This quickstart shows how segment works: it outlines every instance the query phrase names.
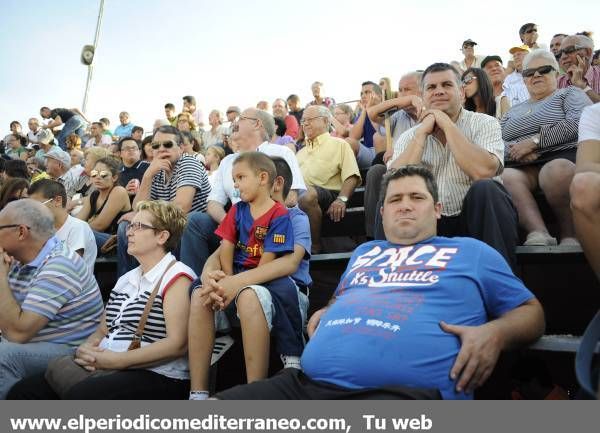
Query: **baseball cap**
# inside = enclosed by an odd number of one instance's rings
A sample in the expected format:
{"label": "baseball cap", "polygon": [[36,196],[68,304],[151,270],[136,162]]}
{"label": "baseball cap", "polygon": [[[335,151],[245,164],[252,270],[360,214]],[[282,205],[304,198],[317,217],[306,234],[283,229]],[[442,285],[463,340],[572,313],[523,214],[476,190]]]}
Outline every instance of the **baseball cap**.
{"label": "baseball cap", "polygon": [[71,159],[70,155],[66,152],[59,148],[53,148],[47,153],[46,153],[44,157],[54,159],[58,161],[64,165],[67,169],[70,168],[71,164]]}
{"label": "baseball cap", "polygon": [[501,57],[497,55],[489,55],[491,56],[487,56],[482,60],[481,64],[481,68],[484,68],[487,63],[491,61],[497,61],[503,64],[503,61]]}
{"label": "baseball cap", "polygon": [[529,52],[530,50],[529,46],[525,44],[521,45],[520,45],[512,47],[509,51],[510,54],[514,54],[515,52],[522,51]]}
{"label": "baseball cap", "polygon": [[471,39],[466,39],[468,40],[463,41],[462,46],[467,45],[477,45],[477,43]]}
{"label": "baseball cap", "polygon": [[39,132],[38,137],[38,141],[42,144],[49,144],[54,141],[54,136],[52,132],[50,130],[44,129]]}

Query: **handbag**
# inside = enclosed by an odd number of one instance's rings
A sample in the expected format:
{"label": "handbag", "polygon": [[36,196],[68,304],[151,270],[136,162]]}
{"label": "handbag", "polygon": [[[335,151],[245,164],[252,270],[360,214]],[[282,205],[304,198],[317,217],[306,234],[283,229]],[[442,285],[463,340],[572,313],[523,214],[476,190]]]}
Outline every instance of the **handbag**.
{"label": "handbag", "polygon": [[[73,354],[52,359],[48,364],[44,377],[48,384],[61,399],[65,397],[66,393],[75,385],[89,378],[105,376],[115,372],[118,370],[103,370],[89,371],[75,362]],[[155,286],[147,301],[143,312],[132,340],[127,350],[134,350],[141,347],[141,342],[146,322],[154,301],[164,277],[167,272],[176,262],[174,259],[167,267],[163,274]]]}

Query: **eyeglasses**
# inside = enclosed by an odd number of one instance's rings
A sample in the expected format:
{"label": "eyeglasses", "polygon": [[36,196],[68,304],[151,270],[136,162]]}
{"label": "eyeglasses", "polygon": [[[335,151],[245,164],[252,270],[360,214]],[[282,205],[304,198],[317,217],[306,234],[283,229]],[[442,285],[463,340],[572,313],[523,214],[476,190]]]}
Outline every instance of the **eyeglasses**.
{"label": "eyeglasses", "polygon": [[53,201],[53,198],[50,198],[48,199],[43,202],[40,203],[43,205],[45,205],[50,202]]}
{"label": "eyeglasses", "polygon": [[560,50],[557,52],[556,57],[559,58],[564,54],[568,55],[573,53],[581,49],[584,49],[585,47],[578,45],[574,45]]}
{"label": "eyeglasses", "polygon": [[92,170],[90,173],[90,178],[94,178],[99,176],[103,179],[105,179],[111,175],[112,174],[105,170],[100,171],[96,170]]}
{"label": "eyeglasses", "polygon": [[151,145],[152,149],[156,150],[160,148],[162,145],[165,149],[169,149],[177,145],[176,144],[174,141],[170,140],[169,141],[161,142],[152,142]]}
{"label": "eyeglasses", "polygon": [[308,123],[316,119],[320,118],[324,118],[324,116],[314,116],[316,117],[307,118],[303,118],[300,120],[300,124],[303,125]]}
{"label": "eyeglasses", "polygon": [[121,150],[123,152],[128,152],[139,151],[139,147],[135,146],[131,146],[126,147],[122,147]]}
{"label": "eyeglasses", "polygon": [[465,85],[466,85],[470,84],[473,80],[477,80],[477,77],[475,76],[468,76],[464,78],[463,77],[462,84]]}
{"label": "eyeglasses", "polygon": [[126,231],[134,233],[141,230],[157,230],[156,228],[150,225],[145,224],[141,222],[130,222],[127,227]]}
{"label": "eyeglasses", "polygon": [[8,228],[14,228],[23,226],[27,228],[27,229],[31,229],[29,226],[21,224],[9,224],[7,225],[0,225],[0,230]]}
{"label": "eyeglasses", "polygon": [[556,71],[554,67],[550,65],[545,65],[537,68],[533,68],[525,69],[522,72],[522,76],[525,78],[529,78],[533,76],[537,73],[540,75],[544,75],[549,73],[552,71]]}
{"label": "eyeglasses", "polygon": [[525,31],[524,33],[529,34],[535,32],[537,33],[538,29],[537,31],[537,28],[533,27],[535,28],[531,28]]}
{"label": "eyeglasses", "polygon": [[239,118],[241,120],[246,120],[257,121],[260,119],[249,117],[245,117],[247,116],[240,115]]}

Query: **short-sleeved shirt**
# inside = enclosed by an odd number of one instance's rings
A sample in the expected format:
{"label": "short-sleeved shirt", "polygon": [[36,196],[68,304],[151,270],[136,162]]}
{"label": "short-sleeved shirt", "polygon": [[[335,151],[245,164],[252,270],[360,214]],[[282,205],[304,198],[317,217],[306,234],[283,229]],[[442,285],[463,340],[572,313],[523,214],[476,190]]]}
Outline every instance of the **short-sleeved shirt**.
{"label": "short-sleeved shirt", "polygon": [[63,123],[65,123],[76,114],[74,111],[63,108],[57,108],[50,111],[50,118],[55,119],[59,115]]}
{"label": "short-sleeved shirt", "polygon": [[399,110],[390,116],[390,128],[392,132],[392,142],[395,143],[402,133],[403,133],[411,128],[416,125],[417,121],[410,116],[405,110]]}
{"label": "short-sleeved shirt", "polygon": [[112,144],[112,140],[111,136],[102,134],[99,145],[94,137],[91,138],[87,141],[83,147],[87,149],[87,148],[96,147],[101,147],[108,148]]}
{"label": "short-sleeved shirt", "polygon": [[[141,340],[141,347],[157,342],[167,337],[167,326],[164,315],[164,300],[168,291],[179,277],[183,277],[191,283],[196,277],[195,273],[187,266],[181,262],[177,262],[167,270],[168,265],[176,258],[169,252],[152,268],[144,274],[140,266],[120,277],[113,289],[106,307],[106,324],[108,328],[108,334],[100,343],[101,348],[118,352],[126,352],[133,338],[147,302],[154,288],[162,276],[161,283],[148,317]],[[182,380],[189,379],[188,359],[187,354],[173,360],[167,360],[146,368],[159,374],[176,379]]]}
{"label": "short-sleeved shirt", "polygon": [[305,147],[297,153],[297,158],[305,180],[308,185],[312,185],[335,191],[339,191],[344,181],[352,176],[356,176],[360,179],[360,173],[355,155],[350,146],[345,140],[335,137],[331,137],[329,133],[324,133],[312,140],[307,139]]}
{"label": "short-sleeved shirt", "polygon": [[122,138],[126,137],[130,137],[132,133],[132,129],[136,126],[131,122],[126,124],[125,125],[121,124],[115,128],[114,133],[115,136]]}
{"label": "short-sleeved shirt", "polygon": [[121,186],[125,187],[131,179],[136,179],[141,182],[143,176],[150,164],[146,161],[141,160],[133,164],[130,168],[123,165],[120,171],[118,181]]}
{"label": "short-sleeved shirt", "polygon": [[230,242],[235,245],[234,260],[233,259],[234,270],[249,269],[257,267],[264,251],[279,254],[293,252],[294,244],[294,233],[289,214],[285,206],[277,202],[264,214],[254,220],[248,203],[241,201],[232,206],[215,232],[219,237]]}
{"label": "short-sleeved shirt", "polygon": [[169,202],[174,201],[178,190],[182,187],[189,186],[195,188],[195,192],[190,211],[206,211],[207,198],[211,189],[204,166],[198,160],[191,156],[187,155],[183,155],[175,164],[171,175],[168,179],[165,170],[162,170],[154,176],[151,187],[150,198],[153,200],[163,200]]}
{"label": "short-sleeved shirt", "polygon": [[[588,84],[588,85],[596,94],[600,94],[600,66],[590,65],[587,72],[584,76],[585,80]],[[572,85],[569,74],[564,74],[558,78],[558,88],[565,88]]]}
{"label": "short-sleeved shirt", "polygon": [[43,316],[48,319],[48,323],[29,342],[47,342],[77,346],[96,330],[103,311],[103,304],[100,292],[93,274],[81,257],[56,237],[50,237],[34,260],[27,264],[15,263],[11,268],[8,275],[8,282],[14,297],[21,309]]}
{"label": "short-sleeved shirt", "polygon": [[579,142],[590,140],[600,140],[600,102],[587,107],[583,110],[579,123]]}
{"label": "short-sleeved shirt", "polygon": [[62,241],[72,250],[76,252],[81,249],[84,249],[83,258],[84,262],[85,262],[93,275],[95,263],[97,255],[97,247],[92,229],[89,227],[88,223],[68,215],[64,224],[56,232],[55,236]]}
{"label": "short-sleeved shirt", "polygon": [[76,192],[80,181],[80,178],[83,172],[84,168],[81,166],[74,166],[69,169],[65,174],[56,179],[59,182],[65,187],[66,193],[68,198],[71,199]]}
{"label": "short-sleeved shirt", "polygon": [[300,263],[296,272],[291,276],[298,286],[310,287],[312,283],[312,279],[309,272],[309,262],[311,254],[311,241],[310,226],[308,217],[299,207],[295,206],[288,209],[293,228],[294,238],[294,244],[302,247],[305,251],[304,257]]}
{"label": "short-sleeved shirt", "polygon": [[450,379],[450,371],[462,346],[458,336],[442,331],[439,322],[463,326],[478,326],[503,315],[533,298],[532,294],[511,271],[507,263],[499,253],[484,243],[471,238],[455,238],[433,237],[413,245],[404,246],[384,241],[375,241],[362,244],[354,252],[335,292],[335,300],[321,318],[318,328],[306,347],[301,359],[303,371],[313,380],[353,389],[399,385],[413,387],[439,389],[444,399],[467,399],[473,396],[455,392],[455,382]]}
{"label": "short-sleeved shirt", "polygon": [[530,96],[522,76],[520,72],[514,71],[506,77],[503,84],[503,94],[507,97],[509,102],[512,107],[522,102],[524,102],[530,99]]}
{"label": "short-sleeved shirt", "polygon": [[[239,154],[232,154],[225,157],[213,177],[213,187],[211,193],[208,198],[208,201],[215,201],[225,206],[229,200],[233,204],[240,202],[239,192],[234,185],[232,173],[233,164]],[[295,154],[288,147],[270,143],[265,141],[255,150],[271,157],[275,156],[282,157],[288,164],[292,173],[292,183],[291,190],[297,190],[299,195],[307,189]]]}
{"label": "short-sleeved shirt", "polygon": [[291,137],[295,140],[298,138],[299,132],[299,123],[294,115],[289,114],[285,116],[284,121],[286,126],[286,130],[284,135],[287,135]]}
{"label": "short-sleeved shirt", "polygon": [[[434,175],[438,185],[440,201],[442,205],[442,214],[446,216],[452,216],[460,214],[464,198],[473,182],[457,163],[449,147],[438,141],[433,135],[429,135],[426,140],[421,162],[429,167]],[[456,125],[463,135],[473,144],[480,147],[496,157],[501,165],[504,160],[504,146],[499,123],[495,118],[484,114],[461,109]],[[388,166],[403,152],[414,137],[418,126],[415,126],[401,135],[394,146],[394,154]],[[501,182],[500,177],[495,177],[494,180]]]}

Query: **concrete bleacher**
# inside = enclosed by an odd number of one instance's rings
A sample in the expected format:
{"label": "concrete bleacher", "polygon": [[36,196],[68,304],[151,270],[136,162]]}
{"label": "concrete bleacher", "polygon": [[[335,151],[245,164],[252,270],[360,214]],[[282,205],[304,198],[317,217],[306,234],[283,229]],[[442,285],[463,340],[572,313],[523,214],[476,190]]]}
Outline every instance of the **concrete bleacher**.
{"label": "concrete bleacher", "polygon": [[[558,378],[557,382],[566,389],[576,389],[573,365],[574,355],[583,331],[600,306],[600,286],[579,247],[532,247],[520,246],[516,249],[518,264],[517,274],[540,301],[544,309],[547,323],[545,336],[526,350],[540,355],[547,361]],[[325,215],[323,219],[322,235],[324,246],[328,239],[337,240],[341,238],[351,242],[342,243],[342,251],[312,255],[310,262],[310,271],[313,281],[310,297],[309,315],[327,304],[339,282],[355,246],[365,240],[364,208],[363,204],[364,188],[358,188],[348,204],[346,217],[339,223],[334,223]],[[95,272],[106,300],[116,281],[116,257],[98,257]],[[499,366],[486,387],[478,393],[480,398],[506,398],[507,369],[503,364],[511,364],[502,357]],[[226,355],[225,366],[219,374],[219,384],[230,386],[243,379],[238,367],[242,348],[234,346],[233,354]],[[553,217],[549,216],[551,230],[555,229]],[[547,214],[548,208],[542,202],[541,209]],[[234,380],[232,375],[240,375]],[[278,363],[275,357],[271,362]]]}

